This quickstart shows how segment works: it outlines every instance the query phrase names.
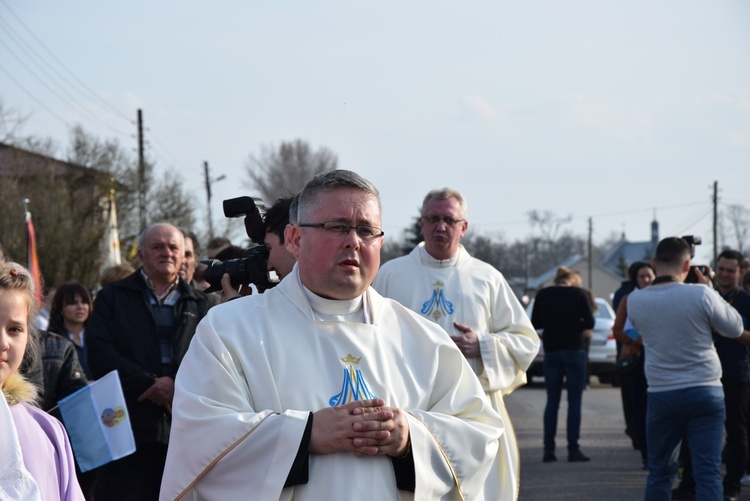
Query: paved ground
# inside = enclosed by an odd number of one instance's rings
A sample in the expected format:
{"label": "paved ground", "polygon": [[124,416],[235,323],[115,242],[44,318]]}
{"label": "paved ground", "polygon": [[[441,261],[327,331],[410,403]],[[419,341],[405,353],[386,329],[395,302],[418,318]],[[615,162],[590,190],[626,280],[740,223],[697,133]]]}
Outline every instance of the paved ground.
{"label": "paved ground", "polygon": [[[515,428],[521,451],[521,501],[562,500],[586,500],[627,501],[643,499],[646,472],[641,469],[640,453],[633,449],[629,438],[624,434],[624,430],[619,389],[608,385],[593,384],[584,394],[583,401],[581,444],[582,451],[593,459],[588,463],[568,463],[565,447],[565,419],[567,408],[564,400],[560,409],[557,440],[558,463],[542,463],[543,411],[546,399],[543,384],[535,384],[519,389],[505,400]],[[750,488],[743,491],[742,500],[750,500]]]}

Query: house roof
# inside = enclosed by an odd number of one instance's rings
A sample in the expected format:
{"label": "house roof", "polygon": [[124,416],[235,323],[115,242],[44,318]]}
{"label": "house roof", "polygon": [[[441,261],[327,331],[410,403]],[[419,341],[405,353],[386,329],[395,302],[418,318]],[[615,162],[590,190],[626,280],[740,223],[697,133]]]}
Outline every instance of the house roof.
{"label": "house roof", "polygon": [[[537,290],[545,284],[552,280],[555,276],[558,268],[563,266],[572,269],[576,269],[580,263],[585,263],[587,258],[582,255],[575,255],[562,262],[556,266],[548,270],[542,274],[529,281],[528,288],[533,290]],[[610,276],[615,280],[619,281],[621,277],[616,273],[598,263],[593,263],[593,268],[594,268]]]}
{"label": "house roof", "polygon": [[[31,151],[0,142],[0,175],[7,175],[24,177],[37,172],[48,172],[54,174],[70,174],[75,173],[90,178],[110,180],[112,175],[105,172]],[[121,190],[129,188],[114,180],[113,187]]]}
{"label": "house roof", "polygon": [[656,243],[651,241],[643,242],[630,242],[624,239],[622,239],[606,251],[601,261],[602,265],[615,274],[619,276],[623,267],[628,267],[633,263],[639,261],[650,261],[655,252]]}
{"label": "house roof", "polygon": [[529,289],[538,289],[543,284],[552,279],[555,275],[558,268],[563,266],[569,268],[573,266],[584,259],[584,256],[580,255],[574,255],[561,263],[529,281],[528,286]]}

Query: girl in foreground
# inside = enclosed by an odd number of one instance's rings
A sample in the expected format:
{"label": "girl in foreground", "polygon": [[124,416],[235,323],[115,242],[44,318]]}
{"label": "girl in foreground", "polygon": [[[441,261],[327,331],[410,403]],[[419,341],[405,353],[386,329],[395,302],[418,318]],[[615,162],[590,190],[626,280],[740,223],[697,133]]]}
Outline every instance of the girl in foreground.
{"label": "girl in foreground", "polygon": [[75,476],[72,452],[66,433],[61,423],[35,406],[36,388],[18,373],[19,366],[24,358],[38,357],[35,339],[30,330],[33,326],[35,302],[31,280],[24,270],[16,268],[9,264],[0,262],[0,386],[3,396],[0,400],[0,441],[3,445],[0,455],[0,499],[49,500],[84,500]]}

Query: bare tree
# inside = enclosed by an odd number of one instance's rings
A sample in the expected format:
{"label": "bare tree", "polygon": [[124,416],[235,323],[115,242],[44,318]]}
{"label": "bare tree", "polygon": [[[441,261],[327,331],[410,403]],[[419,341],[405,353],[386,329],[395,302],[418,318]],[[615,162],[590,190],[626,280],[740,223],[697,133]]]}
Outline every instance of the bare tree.
{"label": "bare tree", "polygon": [[194,228],[195,220],[192,210],[192,201],[185,189],[182,180],[176,172],[168,170],[161,179],[150,192],[147,210],[147,216],[151,222],[166,221],[181,228]]}
{"label": "bare tree", "polygon": [[541,234],[542,240],[552,243],[557,240],[565,225],[571,222],[572,216],[560,217],[548,210],[542,211],[533,210],[528,212],[528,217],[532,228],[537,228]]}
{"label": "bare tree", "polygon": [[24,123],[28,118],[28,116],[21,116],[16,110],[12,109],[6,108],[2,100],[0,100],[0,142],[9,144],[13,144],[17,139],[16,135]]}
{"label": "bare tree", "polygon": [[[124,251],[135,241],[141,230],[137,213],[137,171],[135,159],[114,140],[101,140],[78,127],[73,127],[65,161],[60,161],[45,153],[36,154],[20,147],[10,148],[6,158],[8,168],[1,172],[5,196],[0,197],[0,213],[10,217],[0,219],[0,233],[5,248],[15,259],[23,261],[26,257],[22,199],[29,198],[36,229],[40,265],[47,284],[54,285],[67,280],[75,280],[93,286],[98,278],[99,262],[108,206],[106,202],[110,189],[115,188],[121,244]],[[167,172],[159,181],[154,181],[153,164],[147,163],[146,199],[150,201],[147,210],[147,222],[169,221],[177,225],[191,227],[194,223],[191,201],[179,176],[173,172]],[[51,142],[31,137],[22,142],[26,145],[50,145],[50,148],[38,148],[44,151],[56,150]]]}
{"label": "bare tree", "polygon": [[300,139],[289,142],[282,142],[278,149],[271,145],[261,145],[261,154],[257,157],[250,155],[246,166],[249,182],[244,183],[246,187],[258,190],[263,199],[268,203],[272,203],[280,197],[292,195],[300,191],[306,182],[315,175],[328,170],[336,169],[338,161],[337,156],[325,147],[321,147],[317,151],[313,151],[308,143]]}
{"label": "bare tree", "polygon": [[[732,204],[727,206],[723,214],[721,228],[724,236],[725,246],[730,234],[735,240],[736,246],[728,245],[743,253],[748,249],[748,241],[750,238],[750,210],[739,204]],[[727,223],[731,231],[727,231],[725,226]]]}

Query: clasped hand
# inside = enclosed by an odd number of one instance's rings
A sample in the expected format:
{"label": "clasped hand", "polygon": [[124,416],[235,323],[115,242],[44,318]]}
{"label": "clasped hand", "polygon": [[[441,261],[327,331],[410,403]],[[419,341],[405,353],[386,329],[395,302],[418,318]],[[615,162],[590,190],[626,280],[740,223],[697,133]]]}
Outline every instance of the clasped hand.
{"label": "clasped hand", "polygon": [[172,409],[171,407],[174,394],[174,380],[170,377],[165,376],[156,378],[153,384],[142,394],[138,398],[139,402],[146,400],[150,401],[155,404],[164,407],[170,414]]}
{"label": "clasped hand", "polygon": [[343,406],[324,408],[314,413],[309,452],[315,454],[325,454],[344,451],[352,451],[359,455],[386,455],[397,457],[406,454],[409,441],[409,427],[407,418],[402,410],[385,406],[385,401],[381,399],[370,399],[351,402]]}

